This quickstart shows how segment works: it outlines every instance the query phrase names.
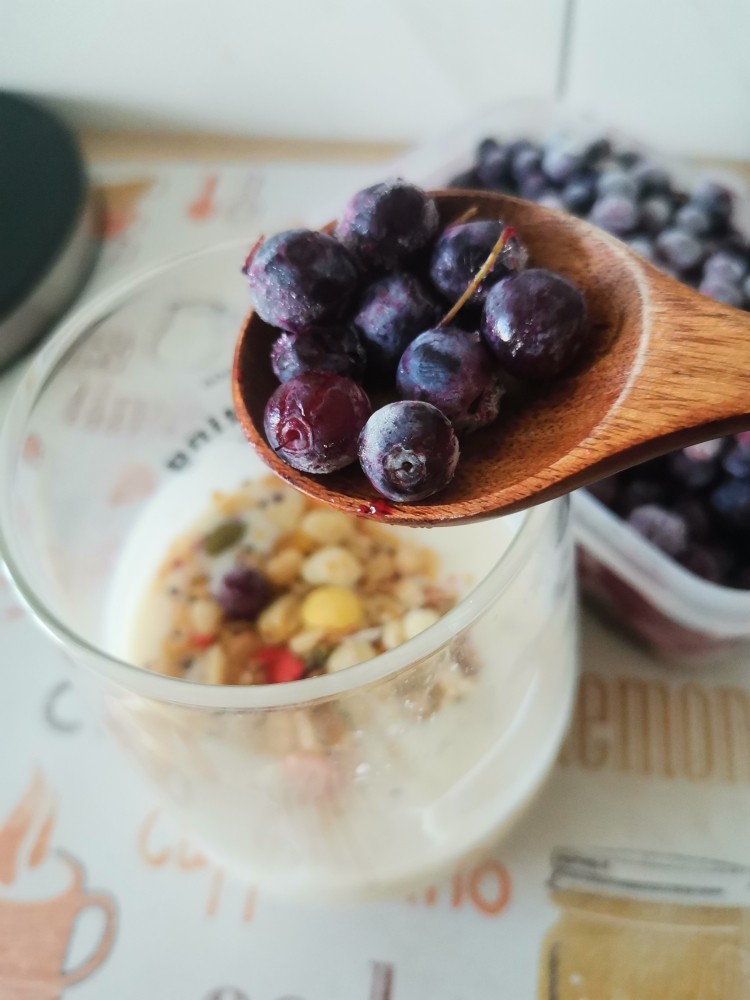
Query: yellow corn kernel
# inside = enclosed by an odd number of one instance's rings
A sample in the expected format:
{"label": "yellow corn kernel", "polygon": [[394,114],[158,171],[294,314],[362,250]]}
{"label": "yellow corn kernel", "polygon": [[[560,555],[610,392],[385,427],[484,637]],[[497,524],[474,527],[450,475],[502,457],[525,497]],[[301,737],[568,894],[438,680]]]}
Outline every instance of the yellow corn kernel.
{"label": "yellow corn kernel", "polygon": [[331,586],[320,586],[309,593],[303,602],[301,610],[302,619],[306,627],[314,629],[322,629],[328,632],[351,629],[359,625],[364,617],[364,610],[360,599],[351,591],[343,587]]}
{"label": "yellow corn kernel", "polygon": [[279,587],[288,586],[296,580],[299,575],[304,559],[303,555],[297,548],[285,547],[269,559],[265,569],[265,575],[272,584]]}
{"label": "yellow corn kernel", "polygon": [[405,639],[410,639],[422,632],[433,625],[439,620],[439,616],[436,611],[426,608],[414,608],[406,613],[401,621]]}
{"label": "yellow corn kernel", "polygon": [[328,584],[340,587],[350,587],[359,580],[363,572],[362,564],[346,549],[340,546],[325,546],[308,557],[302,566],[301,575],[306,582],[312,584]]}
{"label": "yellow corn kernel", "polygon": [[320,509],[311,511],[302,518],[300,526],[302,532],[309,538],[320,545],[340,543],[351,536],[355,529],[355,522],[354,518],[336,511]]}
{"label": "yellow corn kernel", "polygon": [[328,672],[336,672],[356,665],[374,657],[376,653],[374,646],[369,641],[360,639],[350,639],[343,642],[331,653],[326,662],[326,668]]}

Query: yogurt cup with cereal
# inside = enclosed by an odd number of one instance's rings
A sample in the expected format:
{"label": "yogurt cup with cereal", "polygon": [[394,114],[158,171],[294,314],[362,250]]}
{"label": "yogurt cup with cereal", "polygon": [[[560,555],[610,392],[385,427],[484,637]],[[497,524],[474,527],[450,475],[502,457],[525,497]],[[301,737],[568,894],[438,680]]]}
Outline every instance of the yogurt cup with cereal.
{"label": "yogurt cup with cereal", "polygon": [[551,768],[569,716],[578,662],[569,506],[564,500],[483,524],[437,529],[396,529],[322,508],[270,477],[243,439],[231,409],[229,368],[244,301],[236,264],[244,246],[233,244],[181,258],[126,282],[89,303],[66,322],[33,362],[19,388],[0,438],[0,551],[10,576],[37,620],[67,653],[96,716],[210,854],[267,891],[295,897],[352,899],[395,892],[447,872],[469,853],[487,848],[520,814]]}

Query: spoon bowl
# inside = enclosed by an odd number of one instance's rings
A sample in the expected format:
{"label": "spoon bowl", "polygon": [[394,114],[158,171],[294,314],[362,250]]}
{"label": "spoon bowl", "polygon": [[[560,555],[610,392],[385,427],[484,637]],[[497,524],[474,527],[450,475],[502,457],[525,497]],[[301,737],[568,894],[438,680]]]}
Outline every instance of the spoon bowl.
{"label": "spoon bowl", "polygon": [[497,422],[461,440],[461,459],[453,482],[432,498],[417,504],[385,504],[356,464],[328,476],[310,476],[287,465],[269,446],[263,427],[264,406],[278,384],[270,364],[270,348],[278,333],[251,311],[243,324],[235,355],[232,381],[235,410],[246,435],[265,463],[294,487],[345,512],[365,514],[396,524],[419,526],[462,523],[519,510],[560,495],[673,448],[750,426],[750,315],[703,297],[640,259],[619,240],[567,214],[509,196],[483,192],[433,191],[444,227],[474,208],[476,219],[497,219],[516,229],[529,251],[531,264],[561,273],[582,291],[594,330],[593,347],[565,378],[533,388],[513,387],[504,398]]}

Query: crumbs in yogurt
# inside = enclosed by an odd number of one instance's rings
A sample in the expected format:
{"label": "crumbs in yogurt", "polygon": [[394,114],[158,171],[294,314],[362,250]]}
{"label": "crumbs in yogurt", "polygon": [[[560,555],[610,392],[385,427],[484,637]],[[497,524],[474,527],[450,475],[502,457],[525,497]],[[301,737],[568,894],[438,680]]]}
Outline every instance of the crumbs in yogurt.
{"label": "crumbs in yogurt", "polygon": [[191,529],[173,543],[157,573],[149,598],[149,619],[158,629],[150,638],[144,665],[162,674],[212,684],[266,684],[292,681],[348,668],[390,650],[428,628],[457,603],[457,594],[436,582],[438,567],[436,554],[370,522],[341,513],[310,500],[272,477],[246,482],[237,492],[214,494],[210,508]]}

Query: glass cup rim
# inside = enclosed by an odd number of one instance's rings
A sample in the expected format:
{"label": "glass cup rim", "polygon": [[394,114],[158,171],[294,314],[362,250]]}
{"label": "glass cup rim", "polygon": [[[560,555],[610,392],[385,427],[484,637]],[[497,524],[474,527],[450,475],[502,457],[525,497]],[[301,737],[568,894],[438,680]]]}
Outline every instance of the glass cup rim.
{"label": "glass cup rim", "polygon": [[[477,620],[508,586],[520,568],[546,514],[547,503],[524,511],[524,518],[507,548],[482,580],[451,610],[430,628],[392,650],[340,672],[276,685],[212,685],[155,673],[108,653],[76,632],[38,597],[20,558],[16,556],[10,502],[16,466],[20,458],[28,420],[40,396],[66,354],[89,332],[93,324],[166,272],[208,256],[248,245],[246,239],[234,239],[173,257],[137,271],[95,295],[65,319],[34,357],[16,388],[0,429],[0,482],[7,486],[0,496],[0,559],[21,600],[44,630],[76,660],[121,687],[147,698],[187,707],[218,710],[265,709],[304,705],[348,693],[394,676],[428,658]],[[568,497],[551,503],[567,503],[569,516]]]}

